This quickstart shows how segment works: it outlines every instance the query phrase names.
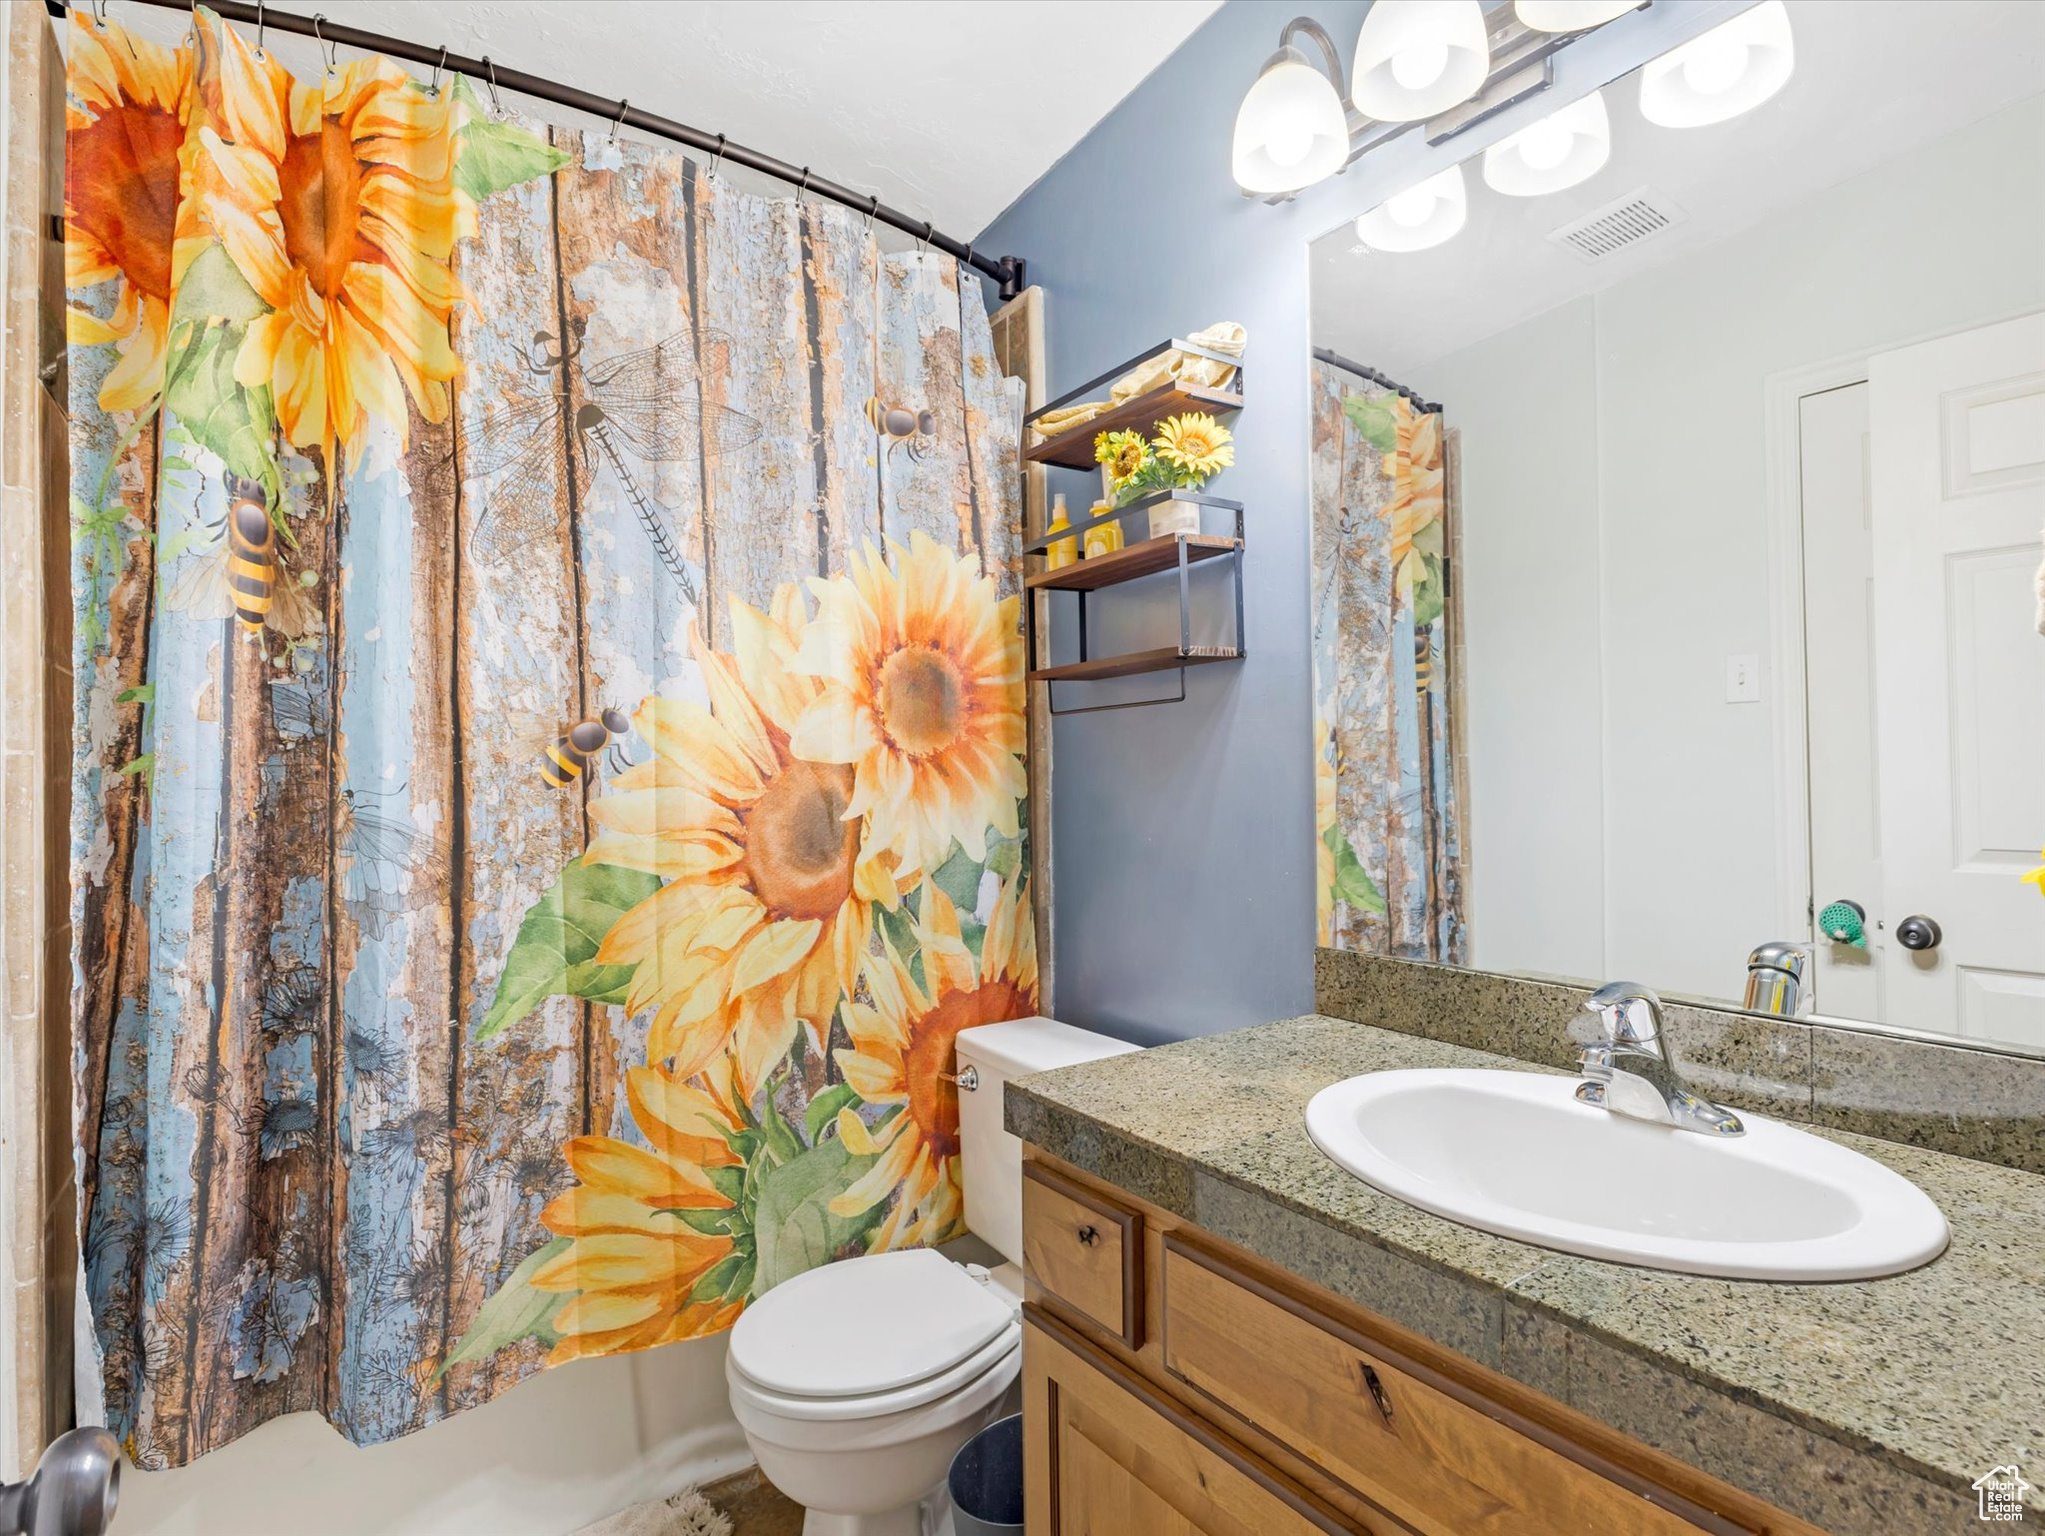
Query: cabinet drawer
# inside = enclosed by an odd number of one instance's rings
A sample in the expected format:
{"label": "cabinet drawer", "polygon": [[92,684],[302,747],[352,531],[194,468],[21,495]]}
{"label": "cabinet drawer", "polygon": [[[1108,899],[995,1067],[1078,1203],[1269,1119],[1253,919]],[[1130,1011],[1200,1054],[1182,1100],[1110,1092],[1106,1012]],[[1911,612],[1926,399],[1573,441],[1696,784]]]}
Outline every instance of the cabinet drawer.
{"label": "cabinet drawer", "polygon": [[1142,1290],[1140,1270],[1143,1244],[1141,1217],[1033,1163],[1025,1165],[1023,1188],[1023,1238],[1027,1275],[1069,1307],[1119,1337],[1133,1351],[1142,1343]]}
{"label": "cabinet drawer", "polygon": [[1024,1397],[1028,1536],[1411,1536],[1406,1525],[1376,1511],[1342,1517],[1318,1504],[1129,1373],[1103,1362],[1068,1332],[1038,1315],[1025,1330]]}
{"label": "cabinet drawer", "polygon": [[1737,1536],[1747,1530],[1576,1448],[1470,1390],[1337,1324],[1331,1324],[1169,1235],[1165,1241],[1161,1329],[1163,1364],[1172,1376],[1422,1531],[1447,1536],[1602,1536]]}

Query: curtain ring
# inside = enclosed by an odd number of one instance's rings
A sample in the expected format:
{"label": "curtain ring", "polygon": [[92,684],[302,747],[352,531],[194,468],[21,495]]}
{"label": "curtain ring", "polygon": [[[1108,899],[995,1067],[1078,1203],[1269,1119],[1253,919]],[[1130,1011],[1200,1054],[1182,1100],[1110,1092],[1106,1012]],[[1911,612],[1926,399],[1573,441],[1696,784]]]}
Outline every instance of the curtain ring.
{"label": "curtain ring", "polygon": [[484,56],[482,61],[485,66],[494,115],[502,116],[503,112],[496,79],[494,65],[489,56]]}
{"label": "curtain ring", "polygon": [[619,129],[629,108],[629,100],[621,98],[617,118],[614,120],[608,141],[615,143]]}
{"label": "curtain ring", "polygon": [[433,67],[433,71],[427,92],[430,97],[438,98],[440,91],[440,82],[444,67],[449,55],[448,45],[443,45],[440,51],[440,57]]}
{"label": "curtain ring", "polygon": [[260,62],[266,58],[265,47],[266,22],[265,9],[265,0],[256,0],[256,8],[257,38],[254,56]]}
{"label": "curtain ring", "polygon": [[328,19],[323,14],[316,14],[312,18],[313,33],[325,60],[325,72],[331,74],[335,72],[338,52],[338,44],[329,45],[320,30],[321,24]]}

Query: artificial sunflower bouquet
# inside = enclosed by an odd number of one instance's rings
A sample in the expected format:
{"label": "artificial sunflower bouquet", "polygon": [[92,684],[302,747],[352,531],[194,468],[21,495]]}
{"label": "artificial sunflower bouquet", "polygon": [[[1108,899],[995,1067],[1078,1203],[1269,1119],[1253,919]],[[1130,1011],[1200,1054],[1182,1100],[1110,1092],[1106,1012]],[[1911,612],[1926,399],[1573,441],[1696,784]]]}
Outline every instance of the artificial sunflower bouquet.
{"label": "artificial sunflower bouquet", "polygon": [[1098,433],[1095,440],[1095,461],[1104,467],[1113,485],[1113,506],[1124,507],[1142,497],[1168,490],[1201,490],[1214,475],[1233,465],[1232,434],[1212,416],[1204,413],[1187,413],[1165,419],[1152,439],[1132,430]]}

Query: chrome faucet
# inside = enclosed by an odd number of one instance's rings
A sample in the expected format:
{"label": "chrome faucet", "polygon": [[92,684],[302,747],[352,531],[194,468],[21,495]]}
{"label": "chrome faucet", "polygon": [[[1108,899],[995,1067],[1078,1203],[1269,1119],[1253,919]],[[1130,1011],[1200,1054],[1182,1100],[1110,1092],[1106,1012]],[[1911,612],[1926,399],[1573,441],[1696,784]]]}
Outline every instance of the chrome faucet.
{"label": "chrome faucet", "polygon": [[1598,1036],[1579,1051],[1583,1081],[1574,1094],[1579,1101],[1618,1113],[1703,1134],[1729,1137],[1745,1134],[1740,1117],[1692,1092],[1679,1076],[1666,1048],[1661,1002],[1653,991],[1637,983],[1620,981],[1606,984],[1588,997],[1583,1009],[1597,1020]]}

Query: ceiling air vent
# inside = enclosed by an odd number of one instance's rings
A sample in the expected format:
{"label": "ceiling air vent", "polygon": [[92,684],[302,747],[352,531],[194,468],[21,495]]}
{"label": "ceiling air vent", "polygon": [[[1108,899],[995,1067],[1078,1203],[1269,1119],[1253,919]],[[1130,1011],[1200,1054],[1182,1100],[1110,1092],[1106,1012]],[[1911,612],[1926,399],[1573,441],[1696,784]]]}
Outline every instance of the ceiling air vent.
{"label": "ceiling air vent", "polygon": [[1585,261],[1595,261],[1649,238],[1686,219],[1687,215],[1669,199],[1645,187],[1594,210],[1580,219],[1549,232],[1546,238],[1570,249]]}

